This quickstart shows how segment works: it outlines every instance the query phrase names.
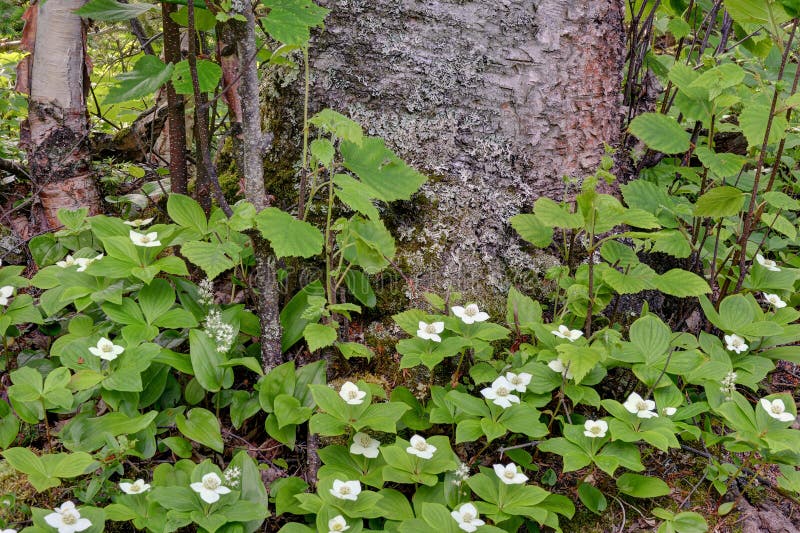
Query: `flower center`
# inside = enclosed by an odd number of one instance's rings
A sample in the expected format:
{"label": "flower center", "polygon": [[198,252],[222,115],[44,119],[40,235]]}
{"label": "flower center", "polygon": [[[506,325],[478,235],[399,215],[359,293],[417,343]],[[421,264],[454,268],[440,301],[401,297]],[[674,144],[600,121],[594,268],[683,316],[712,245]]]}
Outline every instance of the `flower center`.
{"label": "flower center", "polygon": [[514,376],[509,380],[510,382],[511,383],[515,385],[520,384],[521,380],[518,376]]}
{"label": "flower center", "polygon": [[141,239],[141,240],[143,243],[147,243],[150,242],[151,239],[147,235],[143,235]]}
{"label": "flower center", "polygon": [[516,474],[516,470],[512,470],[508,469],[504,472],[504,476],[509,479],[513,479],[514,478]]}
{"label": "flower center", "polygon": [[426,450],[428,446],[426,442],[422,441],[418,442],[414,445],[414,448],[420,451],[424,451]]}
{"label": "flower center", "polygon": [[360,441],[361,446],[366,448],[370,446],[371,442],[371,441],[370,437],[366,436],[367,435],[360,437],[359,441]]}
{"label": "flower center", "polygon": [[434,325],[435,324],[427,324],[425,328],[426,333],[432,334],[436,333],[436,329]]}
{"label": "flower center", "polygon": [[334,531],[344,531],[342,524],[338,523],[334,523],[332,529]]}
{"label": "flower center", "polygon": [[137,483],[135,483],[131,485],[130,490],[132,492],[137,493],[141,491],[141,484]]}
{"label": "flower center", "polygon": [[466,315],[471,317],[476,315],[479,311],[478,307],[474,304],[469,304],[465,309],[465,313]]}
{"label": "flower center", "polygon": [[103,344],[100,350],[106,353],[110,352],[113,350],[113,346],[109,344]]}
{"label": "flower center", "polygon": [[640,411],[644,411],[648,410],[646,402],[642,400],[637,403],[637,410]]}
{"label": "flower center", "polygon": [[599,426],[593,426],[590,430],[591,433],[596,434],[594,435],[600,434],[601,430]]}
{"label": "flower center", "polygon": [[62,513],[62,517],[61,517],[63,524],[68,525],[72,525],[78,522],[78,518],[74,513],[70,512],[65,512],[67,513]]}
{"label": "flower center", "polygon": [[463,522],[468,523],[472,521],[475,517],[470,513],[468,512],[466,512],[462,514],[462,518]]}
{"label": "flower center", "polygon": [[499,396],[507,396],[509,393],[508,389],[502,386],[497,389],[496,394]]}
{"label": "flower center", "polygon": [[783,410],[780,405],[773,404],[771,407],[771,411],[776,414],[780,414],[784,411]]}
{"label": "flower center", "polygon": [[210,490],[215,490],[219,487],[220,483],[217,479],[213,478],[208,478],[202,482],[205,489]]}
{"label": "flower center", "polygon": [[357,399],[357,391],[355,390],[351,390],[347,392],[347,395],[349,399]]}
{"label": "flower center", "polygon": [[350,487],[345,485],[345,486],[340,487],[339,492],[340,494],[345,495],[350,494],[351,490]]}

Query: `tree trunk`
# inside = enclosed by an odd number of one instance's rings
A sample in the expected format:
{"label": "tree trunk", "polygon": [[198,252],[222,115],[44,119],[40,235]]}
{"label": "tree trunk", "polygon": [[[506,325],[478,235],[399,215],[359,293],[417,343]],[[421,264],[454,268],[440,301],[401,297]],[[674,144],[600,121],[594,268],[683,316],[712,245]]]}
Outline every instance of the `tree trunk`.
{"label": "tree trunk", "polygon": [[624,49],[623,4],[620,0],[329,0],[322,3],[331,9],[324,31],[312,46],[313,108],[331,107],[359,121],[370,134],[383,136],[398,154],[431,177],[411,210],[396,205],[386,214],[401,242],[401,264],[421,287],[442,292],[451,287],[483,302],[512,283],[535,290],[541,276],[521,277],[528,273],[543,273],[551,260],[525,252],[506,221],[514,214],[530,210],[538,196],[565,197],[574,190],[563,181],[565,175],[579,178],[594,171],[604,151],[604,143],[615,144],[620,136],[621,112],[620,88]]}
{"label": "tree trunk", "polygon": [[43,219],[39,225],[43,230],[61,226],[56,216],[59,208],[73,209],[88,207],[91,215],[101,211],[99,192],[92,174],[88,116],[85,97],[88,86],[88,77],[86,55],[86,35],[84,21],[72,12],[84,4],[86,0],[60,0],[39,3],[35,23],[35,42],[29,64],[29,113],[23,139],[28,155],[31,179],[42,208]]}
{"label": "tree trunk", "polygon": [[[262,131],[259,91],[259,83],[256,58],[255,18],[250,5],[247,1],[241,13],[246,18],[245,22],[231,21],[238,49],[238,71],[240,78],[238,84],[241,126],[234,136],[237,151],[240,155],[245,196],[259,211],[270,205],[264,183],[264,151],[269,145],[270,134]],[[268,244],[255,230],[252,234],[256,263],[256,288],[258,292],[258,308],[261,325],[261,354],[265,373],[283,362],[281,347],[281,327],[279,316],[278,286],[275,257]]]}
{"label": "tree trunk", "polygon": [[[186,156],[187,141],[186,136],[186,121],[184,100],[183,95],[177,95],[170,80],[166,85],[166,95],[168,111],[168,128],[169,164],[171,191],[175,193],[188,194],[188,176]],[[171,19],[170,14],[178,10],[175,5],[162,2],[162,15],[164,39],[164,48],[163,52],[165,62],[176,64],[181,61],[182,57],[180,45],[180,27]]]}

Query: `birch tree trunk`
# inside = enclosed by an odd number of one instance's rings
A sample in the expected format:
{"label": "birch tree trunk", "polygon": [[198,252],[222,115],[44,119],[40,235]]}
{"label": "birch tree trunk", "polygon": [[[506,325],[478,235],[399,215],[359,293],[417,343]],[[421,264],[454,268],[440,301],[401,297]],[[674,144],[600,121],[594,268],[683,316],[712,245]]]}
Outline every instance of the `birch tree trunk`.
{"label": "birch tree trunk", "polygon": [[72,12],[84,4],[86,0],[60,0],[39,2],[35,22],[35,42],[28,69],[29,111],[24,142],[28,155],[31,178],[43,211],[42,230],[61,226],[56,216],[59,208],[73,209],[88,207],[91,215],[100,212],[100,196],[92,173],[88,118],[85,98],[88,81],[86,58],[86,35],[84,21]]}
{"label": "birch tree trunk", "polygon": [[541,272],[549,265],[548,258],[527,253],[506,221],[514,214],[530,210],[535,199],[543,195],[559,199],[571,193],[563,176],[581,177],[594,171],[604,152],[604,143],[615,144],[620,136],[621,114],[620,86],[624,51],[623,2],[619,0],[329,0],[321,2],[331,10],[324,32],[312,46],[313,108],[331,107],[359,121],[370,134],[382,136],[403,157],[432,178],[411,210],[395,207],[386,214],[401,241],[403,269],[416,278],[418,286],[442,292],[451,288],[481,299],[486,293],[505,292],[509,284],[526,285],[526,279],[512,279],[512,273]]}

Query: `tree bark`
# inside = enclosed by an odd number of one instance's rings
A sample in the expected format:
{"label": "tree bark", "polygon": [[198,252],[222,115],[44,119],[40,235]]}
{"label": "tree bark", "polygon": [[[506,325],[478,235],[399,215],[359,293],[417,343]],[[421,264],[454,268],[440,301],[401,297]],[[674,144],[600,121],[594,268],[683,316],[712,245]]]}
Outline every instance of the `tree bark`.
{"label": "tree bark", "polygon": [[432,177],[410,209],[400,205],[385,212],[401,241],[401,264],[421,287],[442,292],[452,287],[471,298],[488,299],[513,283],[536,290],[540,275],[554,260],[544,255],[530,256],[506,222],[516,213],[530,211],[537,197],[567,198],[575,189],[564,182],[564,175],[579,178],[596,170],[606,143],[614,145],[620,136],[621,112],[620,84],[624,54],[623,3],[618,0],[437,0],[329,0],[321,2],[331,10],[325,29],[311,48],[314,79],[312,99],[314,110],[329,106],[358,120],[370,134],[382,136],[402,157]]}
{"label": "tree bark", "polygon": [[[259,211],[270,205],[264,183],[264,164],[263,155],[269,143],[270,134],[262,130],[262,117],[260,108],[259,83],[256,58],[255,19],[248,1],[241,14],[246,18],[246,22],[236,21],[231,22],[237,44],[239,61],[238,68],[238,98],[240,107],[241,127],[233,138],[240,156],[245,196]],[[253,240],[256,263],[256,287],[258,291],[258,308],[261,325],[261,350],[262,362],[265,372],[283,362],[281,347],[281,327],[279,317],[278,287],[275,258],[268,244],[255,230],[251,235]]]}
{"label": "tree bark", "polygon": [[[186,154],[186,125],[185,108],[183,96],[176,93],[170,80],[166,85],[166,91],[168,115],[167,129],[169,152],[169,166],[171,191],[175,193],[188,194],[188,178]],[[180,27],[171,19],[170,14],[177,10],[175,5],[162,1],[162,15],[164,39],[164,58],[167,63],[177,64],[182,58],[180,44]]]}
{"label": "tree bark", "polygon": [[86,57],[86,35],[84,21],[72,12],[84,4],[86,0],[62,0],[39,3],[35,26],[35,43],[28,64],[29,70],[22,69],[24,74],[29,74],[29,115],[23,130],[23,144],[27,151],[31,177],[42,209],[43,219],[38,225],[43,229],[57,228],[61,225],[56,216],[59,208],[74,209],[87,206],[91,215],[101,211],[99,192],[92,174],[88,116],[85,97],[88,86],[88,73]]}

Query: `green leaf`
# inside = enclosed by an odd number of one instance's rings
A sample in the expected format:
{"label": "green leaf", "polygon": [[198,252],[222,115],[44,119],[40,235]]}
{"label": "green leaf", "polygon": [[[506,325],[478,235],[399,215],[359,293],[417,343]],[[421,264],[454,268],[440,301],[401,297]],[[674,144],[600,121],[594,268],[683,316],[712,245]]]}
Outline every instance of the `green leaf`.
{"label": "green leaf", "polygon": [[174,222],[181,226],[197,230],[202,235],[206,234],[208,226],[205,214],[198,202],[188,196],[174,193],[169,196],[167,204],[167,209],[168,213]]}
{"label": "green leaf", "polygon": [[716,153],[705,146],[700,146],[696,148],[695,153],[703,164],[714,174],[720,178],[733,177],[737,175],[741,170],[746,161],[745,157],[736,154],[728,153]]}
{"label": "green leaf", "polygon": [[374,307],[376,304],[376,296],[370,284],[369,279],[362,271],[350,269],[345,275],[345,282],[347,287],[351,294],[366,307]]}
{"label": "green leaf", "polygon": [[180,432],[189,439],[204,445],[220,453],[224,452],[224,446],[221,435],[219,422],[215,415],[209,411],[201,408],[194,408],[189,411],[186,418],[180,413],[176,415],[175,421]]}
{"label": "green leaf", "polygon": [[312,352],[325,347],[333,345],[337,338],[337,330],[333,327],[321,324],[311,323],[304,328],[303,335],[307,342],[310,351]]}
{"label": "green leaf", "polygon": [[90,0],[74,12],[82,17],[100,21],[105,21],[112,22],[123,21],[135,18],[155,7],[153,4],[141,3],[121,3],[115,0]]}
{"label": "green leaf", "polygon": [[336,186],[335,192],[337,197],[346,205],[351,209],[366,216],[372,220],[380,220],[380,214],[377,209],[373,204],[373,198],[377,198],[381,196],[366,184],[357,180],[348,174],[336,174],[333,179]]}
{"label": "green leaf", "polygon": [[376,221],[368,220],[356,216],[349,220],[337,238],[346,260],[361,267],[367,274],[374,274],[386,268],[394,257],[396,250],[394,239],[381,220]]}
{"label": "green leaf", "polygon": [[557,203],[549,198],[542,197],[537,199],[534,205],[534,212],[540,222],[546,226],[570,229],[576,229],[581,228],[584,222],[583,215],[579,212],[570,212],[566,206]]}
{"label": "green leaf", "polygon": [[607,508],[607,500],[601,491],[592,485],[585,483],[581,483],[578,487],[577,492],[580,500],[589,510],[596,514],[599,514]]}
{"label": "green leaf", "polygon": [[31,238],[28,245],[29,249],[34,260],[40,268],[46,266],[51,265],[62,258],[66,250],[62,244],[51,234],[48,233]]}
{"label": "green leaf", "polygon": [[263,4],[270,10],[267,16],[262,19],[264,27],[272,38],[285,44],[302,47],[307,45],[310,38],[310,28],[317,27],[322,27],[329,10],[319,6],[310,0],[263,0]]}
{"label": "green leaf", "polygon": [[368,347],[362,344],[354,342],[346,342],[342,343],[336,343],[336,346],[340,351],[345,359],[349,359],[355,357],[360,357],[370,359],[374,356],[373,351]]}
{"label": "green leaf", "polygon": [[[197,60],[197,72],[198,80],[201,92],[212,92],[219,84],[222,74],[222,69],[217,63],[203,59]],[[193,85],[188,60],[183,60],[175,65],[172,75],[172,83],[176,93],[181,94],[189,95],[193,94]]]}
{"label": "green leaf", "polygon": [[322,252],[323,242],[323,235],[319,230],[307,222],[298,220],[288,213],[273,207],[267,207],[256,216],[257,227],[264,237],[269,240],[274,252],[278,258],[285,257],[301,257],[306,258],[318,255]]}
{"label": "green leaf", "polygon": [[321,138],[323,139],[316,139],[311,142],[309,148],[312,155],[318,161],[327,168],[330,168],[335,155],[335,149],[332,143],[327,139]]}
{"label": "green leaf", "polygon": [[654,281],[657,288],[667,294],[678,297],[692,297],[710,293],[711,290],[708,284],[704,279],[693,273],[678,268],[670,270],[663,274],[658,276]]}
{"label": "green leaf", "polygon": [[655,315],[650,314],[636,320],[632,325],[630,329],[630,340],[639,350],[648,362],[653,362],[662,356],[669,348],[672,332],[670,328],[665,324]]}
{"label": "green leaf", "polygon": [[629,127],[630,132],[645,143],[650,149],[668,154],[685,153],[690,147],[690,135],[674,118],[658,113],[645,113],[634,118]]}
{"label": "green leaf", "polygon": [[344,166],[352,171],[365,183],[380,195],[379,199],[388,202],[399,200],[407,200],[426,182],[426,177],[409,166],[386,147],[382,139],[375,137],[365,137],[360,146],[352,142],[342,142],[340,150],[344,159]]}
{"label": "green leaf", "polygon": [[722,217],[738,215],[745,201],[745,193],[735,187],[727,186],[720,186],[710,190],[698,198],[694,211],[694,216]]}
{"label": "green leaf", "polygon": [[189,261],[203,269],[209,279],[214,279],[221,273],[229,269],[234,267],[234,263],[225,253],[224,249],[219,245],[202,241],[189,241],[182,245],[181,252]]}
{"label": "green leaf", "polygon": [[132,100],[150,96],[156,92],[163,84],[170,80],[174,68],[172,64],[165,64],[155,56],[149,55],[144,55],[137,61],[132,70],[117,75],[115,79],[116,85],[111,86],[103,102],[105,105],[126,102]]}
{"label": "green leaf", "polygon": [[151,324],[170,309],[175,302],[175,293],[171,285],[165,279],[154,279],[149,285],[145,285],[139,292],[139,304],[148,323]]}
{"label": "green leaf", "polygon": [[[210,31],[215,28],[217,21],[215,15],[208,10],[199,7],[200,2],[195,1],[194,17],[195,31]],[[182,27],[188,28],[188,9],[185,5],[180,7],[177,11],[170,13],[170,18]]]}
{"label": "green leaf", "polygon": [[632,473],[625,473],[620,476],[616,482],[618,488],[622,493],[639,498],[653,498],[666,495],[670,493],[670,488],[664,481],[658,478],[650,477]]}
{"label": "green leaf", "polygon": [[216,346],[214,342],[204,331],[194,329],[189,332],[190,348],[190,356],[194,373],[198,381],[207,391],[216,392],[220,390],[225,370],[221,365],[224,361],[224,357],[216,350]]}
{"label": "green leaf", "polygon": [[340,139],[357,145],[361,145],[363,137],[363,133],[360,124],[341,114],[328,108],[321,111],[309,119],[309,123],[314,125]]}
{"label": "green leaf", "polygon": [[545,248],[549,246],[552,241],[553,235],[553,227],[547,225],[541,222],[537,216],[533,214],[519,214],[510,218],[509,221],[512,226],[517,232],[521,238],[540,248]]}
{"label": "green leaf", "polygon": [[[769,121],[771,106],[759,99],[752,102],[746,102],[739,116],[739,124],[748,142],[750,148],[761,148]],[[768,144],[775,144],[783,137],[788,124],[784,114],[780,113],[773,116],[768,139]]]}

